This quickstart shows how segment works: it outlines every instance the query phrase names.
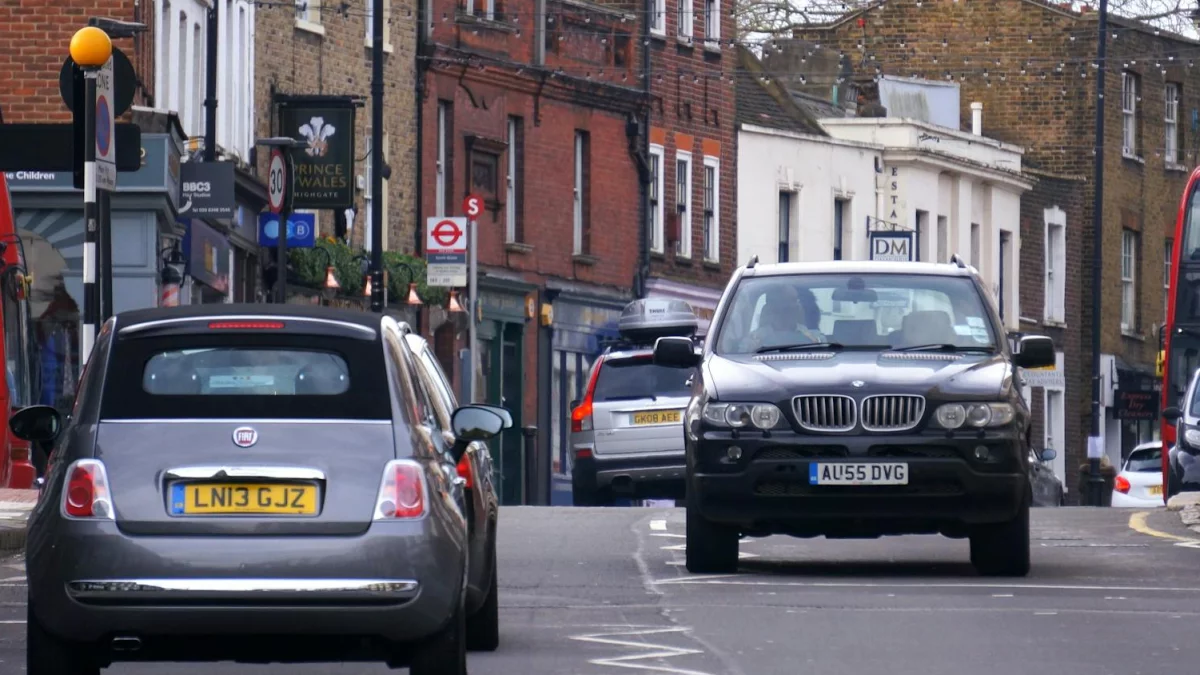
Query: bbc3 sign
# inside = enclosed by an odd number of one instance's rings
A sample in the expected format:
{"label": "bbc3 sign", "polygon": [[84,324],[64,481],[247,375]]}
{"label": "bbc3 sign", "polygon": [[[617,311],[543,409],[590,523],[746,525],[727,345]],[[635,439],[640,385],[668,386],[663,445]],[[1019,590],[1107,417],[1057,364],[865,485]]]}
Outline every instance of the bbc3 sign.
{"label": "bbc3 sign", "polygon": [[874,231],[869,233],[870,260],[875,261],[898,262],[912,262],[916,260],[915,251],[915,233],[910,231]]}

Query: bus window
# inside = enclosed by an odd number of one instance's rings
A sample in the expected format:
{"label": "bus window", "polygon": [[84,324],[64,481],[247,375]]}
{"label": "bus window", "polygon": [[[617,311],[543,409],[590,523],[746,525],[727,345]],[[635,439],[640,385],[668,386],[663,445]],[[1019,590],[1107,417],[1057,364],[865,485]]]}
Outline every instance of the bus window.
{"label": "bus window", "polygon": [[1176,332],[1171,338],[1171,352],[1169,358],[1168,389],[1167,406],[1176,405],[1185,392],[1193,374],[1200,366],[1200,330],[1185,329]]}
{"label": "bus window", "polygon": [[1198,195],[1200,191],[1200,183],[1191,194],[1185,215],[1184,246],[1181,252],[1181,261],[1185,263],[1191,261],[1200,262],[1200,199]]}
{"label": "bus window", "polygon": [[28,323],[23,320],[23,291],[20,287],[23,283],[22,276],[18,268],[11,268],[4,275],[0,311],[3,319],[4,347],[6,374],[10,395],[10,405],[15,408],[29,406],[32,402],[29,344],[28,335]]}

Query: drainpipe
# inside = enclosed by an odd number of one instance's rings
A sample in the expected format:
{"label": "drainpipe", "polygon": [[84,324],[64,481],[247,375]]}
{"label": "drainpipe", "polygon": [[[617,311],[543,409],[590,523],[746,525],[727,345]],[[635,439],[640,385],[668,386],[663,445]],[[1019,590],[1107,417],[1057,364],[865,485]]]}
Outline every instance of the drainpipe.
{"label": "drainpipe", "polygon": [[[426,38],[426,23],[428,17],[425,3],[421,3],[418,8],[416,31],[416,49],[414,57],[416,84],[416,109],[415,131],[416,135],[415,146],[416,157],[414,210],[415,214],[413,250],[414,257],[420,257],[422,253],[423,231],[422,223],[423,209],[423,131],[424,103],[426,91],[425,70],[422,57]],[[427,308],[423,305],[416,308],[414,329],[418,335],[422,335],[423,313]]]}
{"label": "drainpipe", "polygon": [[[640,241],[639,245],[640,259],[639,268],[635,276],[634,296],[639,299],[647,297],[647,286],[650,274],[649,223],[649,182],[651,178],[648,166],[651,124],[651,47],[650,20],[655,10],[655,0],[643,0],[644,19],[641,23],[643,84],[646,105],[641,126],[643,130],[641,146],[638,153],[640,157],[639,166],[640,187],[639,192]],[[665,167],[659,166],[659,172],[663,171]]]}
{"label": "drainpipe", "polygon": [[977,136],[982,136],[982,120],[983,102],[971,102],[972,118],[972,133]]}

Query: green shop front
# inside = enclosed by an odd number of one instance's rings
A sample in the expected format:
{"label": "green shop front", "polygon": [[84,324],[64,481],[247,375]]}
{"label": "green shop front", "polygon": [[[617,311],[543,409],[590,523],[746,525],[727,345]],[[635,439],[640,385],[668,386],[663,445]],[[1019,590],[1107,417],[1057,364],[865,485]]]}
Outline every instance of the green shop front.
{"label": "green shop front", "polygon": [[478,306],[476,340],[479,357],[479,368],[475,375],[474,387],[477,402],[503,406],[511,412],[514,425],[491,442],[491,446],[501,503],[507,505],[528,503],[525,454],[522,427],[529,423],[525,405],[529,367],[533,365],[529,356],[533,351],[526,348],[527,328],[529,321],[529,298],[535,298],[539,287],[525,282],[481,275],[478,284]]}

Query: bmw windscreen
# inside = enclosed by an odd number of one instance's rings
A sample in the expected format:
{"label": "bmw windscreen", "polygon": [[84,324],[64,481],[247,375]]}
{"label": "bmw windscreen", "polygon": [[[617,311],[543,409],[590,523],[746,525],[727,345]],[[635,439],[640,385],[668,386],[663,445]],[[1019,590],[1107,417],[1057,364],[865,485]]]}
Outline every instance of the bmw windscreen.
{"label": "bmw windscreen", "polygon": [[968,278],[925,275],[881,274],[848,275],[838,274],[751,277],[741,280],[727,316],[722,319],[714,352],[725,356],[805,349],[808,345],[829,344],[834,348],[866,350],[900,349],[995,352],[997,344],[993,323],[975,285]]}

